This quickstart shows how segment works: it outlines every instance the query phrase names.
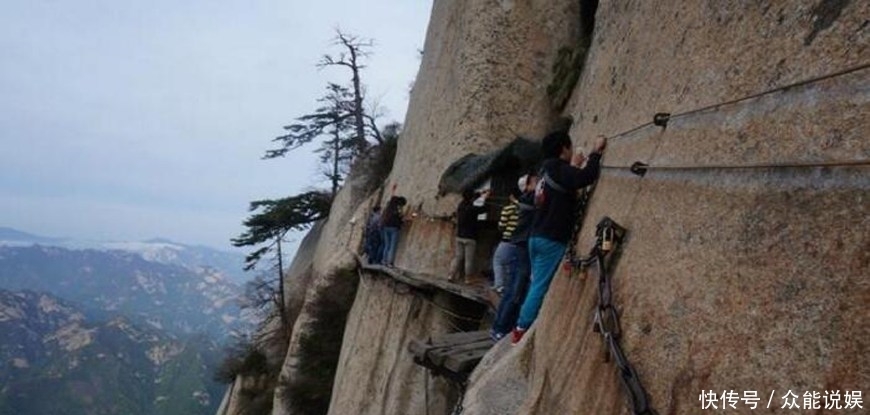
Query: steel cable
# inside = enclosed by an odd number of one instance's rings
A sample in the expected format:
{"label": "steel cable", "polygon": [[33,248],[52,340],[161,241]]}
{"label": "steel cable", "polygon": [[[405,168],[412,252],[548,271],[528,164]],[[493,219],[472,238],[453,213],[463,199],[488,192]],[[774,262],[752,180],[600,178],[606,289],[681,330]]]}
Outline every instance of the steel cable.
{"label": "steel cable", "polygon": [[[682,112],[669,115],[669,119],[684,117],[698,113],[707,111],[749,100],[774,93],[797,87],[811,84],[833,78],[846,75],[870,68],[870,62],[827,74],[802,80],[789,84],[773,88],[746,96]],[[656,126],[656,122],[653,121],[644,123],[630,129],[608,137],[609,140],[619,139],[645,128]]]}

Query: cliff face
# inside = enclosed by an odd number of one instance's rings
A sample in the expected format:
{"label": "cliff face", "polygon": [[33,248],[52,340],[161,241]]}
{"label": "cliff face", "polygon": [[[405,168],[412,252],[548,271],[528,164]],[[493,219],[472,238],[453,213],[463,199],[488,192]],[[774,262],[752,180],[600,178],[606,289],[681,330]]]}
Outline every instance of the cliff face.
{"label": "cliff face", "polygon": [[[386,185],[407,198],[420,216],[402,231],[396,264],[401,268],[446,277],[452,251],[453,225],[441,219],[455,208],[456,195],[438,195],[438,180],[449,165],[464,155],[498,150],[519,135],[540,138],[558,115],[572,115],[574,144],[585,149],[597,133],[611,137],[601,178],[592,197],[578,242],[578,253],[591,248],[595,223],[607,215],[629,230],[612,272],[624,348],[660,414],[697,413],[701,390],[756,390],[763,398],[776,389],[775,403],[789,388],[794,392],[867,389],[869,333],[866,324],[868,299],[870,183],[867,167],[807,167],[735,168],[744,165],[826,163],[870,158],[870,69],[849,70],[870,63],[870,3],[854,1],[647,2],[435,0],[424,52],[393,171]],[[541,414],[628,413],[619,380],[591,323],[596,297],[597,275],[594,271],[582,276],[556,275],[535,327],[518,346],[498,343],[476,369],[463,400],[464,414]],[[416,295],[391,280],[364,273],[348,319],[329,414],[445,414],[459,396],[445,383],[413,364],[407,341],[457,330],[456,306]],[[294,378],[300,337],[310,325],[309,304],[335,284],[335,271],[353,266],[352,255],[361,233],[350,218],[363,219],[375,195],[360,194],[351,183],[341,191],[313,256],[313,278],[291,340],[282,379]],[[547,95],[559,49],[579,43],[583,22],[593,35],[580,77],[562,114],[553,111]],[[649,122],[657,111],[674,114],[665,129],[649,125],[620,135]],[[642,179],[624,169],[638,160],[654,167]],[[290,414],[278,391],[274,414]]]}
{"label": "cliff face", "polygon": [[453,225],[437,219],[452,214],[458,201],[456,195],[438,195],[438,183],[443,173],[456,160],[470,153],[482,154],[507,145],[518,136],[541,137],[558,115],[550,106],[546,91],[551,79],[552,68],[559,49],[573,44],[579,35],[579,6],[576,1],[440,0],[434,2],[420,69],[414,85],[394,167],[386,185],[396,185],[396,193],[409,199],[409,205],[420,211],[422,220],[416,221],[402,238],[396,265],[436,274],[444,274],[449,266],[453,232]]}
{"label": "cliff face", "polygon": [[[867,167],[798,168],[651,170],[642,179],[623,169],[605,169],[589,206],[577,250],[585,253],[593,244],[595,223],[606,214],[629,230],[612,274],[626,353],[635,365],[659,413],[696,413],[701,390],[757,390],[761,397],[776,389],[775,405],[786,392],[866,389],[869,334],[865,323],[870,290],[867,278],[870,241],[867,235],[870,182]],[[586,144],[597,134],[612,136],[650,121],[656,111],[675,114],[665,129],[651,126],[611,139],[604,165],[627,166],[638,160],[654,166],[693,166],[828,162],[867,159],[870,153],[870,70],[865,69],[745,99],[778,87],[842,72],[868,63],[870,4],[858,2],[740,2],[602,2],[598,10],[593,41],[581,78],[566,112],[577,120],[572,131],[575,143]],[[555,277],[534,332],[520,347],[528,350],[498,357],[499,349],[478,370],[466,399],[466,414],[512,413],[492,410],[491,399],[510,377],[528,376],[528,396],[515,404],[514,413],[531,414],[626,413],[624,397],[612,363],[605,363],[601,336],[590,329],[596,300],[597,273],[572,278],[563,274]],[[507,369],[526,354],[530,361],[528,373]],[[721,103],[725,105],[683,115],[678,114]]]}
{"label": "cliff face", "polygon": [[[410,105],[393,170],[386,184],[388,189],[396,184],[396,194],[405,196],[420,216],[402,231],[396,263],[398,267],[446,278],[452,252],[453,224],[438,218],[451,214],[457,202],[455,195],[438,196],[438,184],[441,176],[451,163],[469,153],[485,153],[506,145],[519,135],[538,137],[544,133],[557,114],[551,109],[546,93],[552,66],[559,48],[570,45],[577,35],[579,6],[573,1],[515,1],[447,0],[434,3],[420,70],[412,92]],[[355,304],[350,313],[329,414],[418,414],[447,412],[457,398],[456,393],[441,378],[435,379],[414,363],[406,348],[409,340],[454,331],[461,322],[443,310],[453,305],[436,305],[444,299],[421,299],[381,278],[364,276]]]}

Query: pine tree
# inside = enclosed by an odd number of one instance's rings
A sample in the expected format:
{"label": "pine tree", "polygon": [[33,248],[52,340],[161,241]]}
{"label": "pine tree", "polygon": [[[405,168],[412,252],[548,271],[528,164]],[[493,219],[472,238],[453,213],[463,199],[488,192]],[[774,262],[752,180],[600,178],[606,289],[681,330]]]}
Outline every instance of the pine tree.
{"label": "pine tree", "polygon": [[237,237],[230,240],[235,247],[254,246],[261,246],[246,256],[245,271],[253,270],[264,256],[271,253],[275,254],[278,286],[274,298],[282,323],[286,324],[284,289],[282,245],[284,236],[291,230],[304,230],[317,221],[327,217],[331,206],[331,196],[323,192],[312,191],[281,199],[252,201],[249,210],[254,213],[242,223],[248,229]]}
{"label": "pine tree", "polygon": [[279,148],[267,151],[264,159],[283,157],[287,152],[291,151],[322,137],[327,137],[314,152],[320,153],[320,161],[325,166],[324,175],[330,180],[333,198],[349,169],[351,162],[359,153],[359,147],[350,133],[353,129],[353,99],[347,88],[333,83],[329,83],[326,94],[317,101],[322,104],[312,113],[297,118],[295,123],[284,127],[287,133],[272,140],[281,144]]}

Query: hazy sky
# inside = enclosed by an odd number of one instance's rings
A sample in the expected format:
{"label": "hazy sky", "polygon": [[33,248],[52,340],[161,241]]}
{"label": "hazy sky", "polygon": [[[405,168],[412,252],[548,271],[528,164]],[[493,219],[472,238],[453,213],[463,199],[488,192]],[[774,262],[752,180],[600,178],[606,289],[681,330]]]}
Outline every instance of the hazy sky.
{"label": "hazy sky", "polygon": [[370,96],[379,97],[389,111],[387,119],[404,120],[409,88],[419,66],[418,51],[422,47],[432,2],[418,0],[319,1],[275,0],[170,0],[130,1],[100,0],[3,0],[0,22],[0,224],[43,235],[95,239],[135,240],[158,236],[228,249],[228,239],[240,233],[249,200],[291,195],[317,182],[315,159],[307,149],[276,160],[259,160],[283,125],[314,109],[327,81],[346,82],[350,75],[336,68],[317,71],[315,64],[323,53],[339,51],[329,46],[335,27],[376,40],[376,48],[363,75]]}

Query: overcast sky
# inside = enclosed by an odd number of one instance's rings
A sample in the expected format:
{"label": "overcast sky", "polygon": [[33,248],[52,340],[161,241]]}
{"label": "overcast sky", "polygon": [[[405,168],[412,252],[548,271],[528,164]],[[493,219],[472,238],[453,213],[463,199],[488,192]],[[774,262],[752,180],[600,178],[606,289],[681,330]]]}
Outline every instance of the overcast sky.
{"label": "overcast sky", "polygon": [[243,230],[241,226],[250,200],[289,196],[318,182],[314,158],[307,149],[281,159],[259,160],[283,125],[314,109],[327,81],[346,82],[350,75],[337,68],[318,71],[314,66],[323,53],[340,51],[329,44],[336,28],[376,40],[376,48],[363,75],[370,95],[379,98],[389,112],[385,120],[403,120],[408,100],[408,88],[417,71],[432,1],[417,0],[319,1],[280,0],[161,0],[139,1],[91,0],[3,0],[0,23],[0,224],[39,234],[87,239],[138,240],[157,236],[229,249],[229,239]]}

